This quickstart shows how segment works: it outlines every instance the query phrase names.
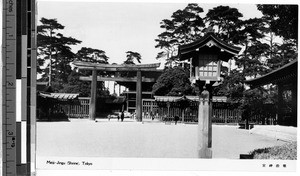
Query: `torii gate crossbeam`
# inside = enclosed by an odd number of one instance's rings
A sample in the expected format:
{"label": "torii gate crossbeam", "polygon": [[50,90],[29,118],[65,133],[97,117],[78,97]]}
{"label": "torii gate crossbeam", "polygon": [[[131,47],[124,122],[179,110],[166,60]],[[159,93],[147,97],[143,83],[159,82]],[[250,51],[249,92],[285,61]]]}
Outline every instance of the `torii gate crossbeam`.
{"label": "torii gate crossbeam", "polygon": [[[115,72],[130,71],[137,72],[137,77],[131,80],[135,81],[136,78],[136,116],[138,121],[142,121],[142,82],[143,80],[142,75],[142,71],[157,71],[157,69],[160,65],[160,63],[151,64],[129,65],[106,64],[102,64],[92,63],[86,62],[76,61],[72,63],[72,65],[79,69],[84,70],[92,70],[92,77],[85,78],[83,77],[80,79],[86,79],[87,81],[91,80],[92,81],[91,86],[91,96],[89,108],[89,118],[93,120],[95,119],[96,115],[96,98],[97,82],[98,78],[97,75],[97,71],[110,71]],[[144,78],[144,81],[148,79]]]}

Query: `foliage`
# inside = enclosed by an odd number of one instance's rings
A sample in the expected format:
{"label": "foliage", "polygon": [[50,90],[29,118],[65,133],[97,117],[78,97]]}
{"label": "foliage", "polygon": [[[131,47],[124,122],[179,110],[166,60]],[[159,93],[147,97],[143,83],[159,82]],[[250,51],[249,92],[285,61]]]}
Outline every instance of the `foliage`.
{"label": "foliage", "polygon": [[278,36],[283,37],[283,43],[279,44],[274,42],[272,38],[270,40],[270,44],[269,56],[267,61],[267,65],[270,69],[269,71],[276,69],[290,62],[298,57],[297,53],[298,45],[298,5],[257,5],[258,10],[260,10],[263,14],[262,18],[268,27],[269,33],[271,33],[271,36],[274,34]]}
{"label": "foliage", "polygon": [[218,6],[214,8],[209,10],[207,14],[206,13],[205,22],[209,24],[208,25],[214,29],[216,29],[216,34],[225,41],[228,42],[232,42],[232,40],[236,34],[238,29],[238,25],[241,21],[240,18],[244,16],[235,8],[232,8],[228,6]]}
{"label": "foliage", "polygon": [[199,16],[204,10],[196,4],[192,3],[187,5],[183,10],[178,10],[173,13],[170,19],[163,19],[160,23],[160,28],[164,29],[165,31],[158,35],[158,38],[154,40],[157,42],[156,48],[164,49],[162,52],[158,53],[157,58],[166,57],[168,63],[174,62],[177,57],[177,49],[178,45],[188,43],[195,40],[200,38],[203,31],[205,27],[202,17]]}
{"label": "foliage", "polygon": [[243,74],[236,70],[233,70],[230,75],[226,75],[225,74],[223,83],[215,88],[214,89],[213,95],[226,96],[228,97],[231,102],[237,103],[242,101],[243,97],[244,85],[243,86],[244,79]]}
{"label": "foliage", "polygon": [[257,5],[258,10],[262,12],[265,17],[268,17],[272,19],[270,26],[271,29],[276,35],[281,36],[288,40],[290,40],[289,39],[297,41],[294,43],[297,43],[298,37],[298,5],[263,5],[259,4],[261,5]]}
{"label": "foliage", "polygon": [[238,43],[244,47],[244,52],[238,56],[234,57],[236,68],[231,71],[229,75],[225,73],[223,83],[214,90],[214,95],[224,95],[228,97],[230,101],[234,103],[238,102],[240,103],[244,101],[245,95],[244,81],[246,77],[256,77],[264,74],[267,72],[267,68],[262,60],[267,54],[266,50],[270,49],[267,44],[260,42],[260,39],[264,37],[263,31],[265,30],[261,19],[254,18],[243,21],[236,19],[239,27],[237,30],[235,35],[232,35],[232,39],[231,39],[233,43]]}
{"label": "foliage", "polygon": [[[133,61],[138,61],[136,62],[141,63],[141,62],[142,57],[141,56],[138,52],[128,51],[126,53],[126,59],[123,63],[123,64],[128,65],[135,65],[135,62]],[[133,74],[127,71],[128,72],[121,72],[120,75],[122,77],[132,77],[133,75]]]}
{"label": "foliage", "polygon": [[[189,4],[185,9],[174,12],[170,19],[163,19],[160,27],[166,30],[158,35],[157,43],[156,47],[164,50],[159,53],[157,58],[164,57],[167,59],[168,63],[176,61],[177,57],[177,46],[198,40],[209,29],[213,29],[219,38],[227,43],[237,45],[243,48],[243,52],[233,58],[234,62],[237,67],[232,69],[228,73],[226,68],[222,67],[221,72],[224,79],[223,83],[216,87],[213,92],[213,95],[226,95],[231,103],[239,103],[242,110],[248,109],[253,114],[258,114],[267,110],[263,107],[267,103],[277,104],[277,89],[275,85],[270,85],[247,90],[244,83],[245,79],[254,78],[265,74],[284,65],[297,58],[298,51],[297,42],[298,29],[297,25],[298,17],[298,7],[293,5],[258,5],[258,10],[262,11],[264,17],[260,18],[253,18],[242,20],[243,15],[236,9],[228,6],[220,6],[210,9],[204,18],[200,18],[200,14],[204,11],[196,4]],[[177,94],[172,92],[170,87],[172,78],[168,74],[164,74],[159,78],[160,82],[153,86],[153,89],[156,94],[162,95]],[[283,43],[277,40],[280,36],[283,37]],[[178,18],[175,14],[181,13],[182,18]],[[193,23],[197,18],[199,16],[197,23]],[[198,29],[196,32],[192,29]],[[188,7],[191,7],[189,12]]]}
{"label": "foliage", "polygon": [[[80,61],[107,64],[109,59],[106,55],[105,51],[97,49],[86,47],[82,47],[76,54],[72,52],[70,46],[75,45],[82,42],[72,37],[66,37],[60,33],[64,28],[64,26],[58,23],[56,19],[51,19],[41,18],[41,22],[42,24],[37,27],[38,31],[37,39],[38,43],[38,73],[42,74],[42,78],[38,81],[49,81],[54,92],[73,93],[80,93],[81,96],[90,96],[91,83],[89,82],[79,80],[79,76],[90,76],[92,71],[83,71],[81,70],[77,72],[71,68],[70,63],[76,59]],[[97,96],[100,96],[109,94],[108,90],[104,90],[103,82],[97,82]],[[106,74],[105,72],[100,74]]]}
{"label": "foliage", "polygon": [[159,95],[176,96],[188,95],[192,93],[192,88],[189,79],[189,71],[184,69],[180,67],[176,67],[172,68],[167,68],[162,75],[158,78],[157,82],[153,85],[153,89],[152,90],[155,95]]}
{"label": "foliage", "polygon": [[244,53],[237,57],[236,61],[236,65],[237,65],[239,69],[242,68],[243,76],[246,77],[250,77],[255,78],[258,76],[264,75],[267,71],[267,68],[262,60],[265,56],[267,54],[266,51],[267,50],[269,49],[269,45],[263,43],[257,42],[254,44],[253,44],[247,48],[244,52]]}
{"label": "foliage", "polygon": [[127,58],[124,62],[124,64],[135,64],[134,61],[135,60],[139,63],[141,63],[141,59],[142,59],[140,54],[138,52],[128,51],[126,53],[126,58]]}
{"label": "foliage", "polygon": [[272,57],[269,57],[271,58],[267,60],[267,65],[271,71],[283,66],[284,65],[292,61],[293,60],[297,59],[298,55],[297,47],[292,43],[286,43],[279,45],[275,45],[273,50]]}
{"label": "foliage", "polygon": [[[88,76],[92,75],[92,71],[86,70],[80,70],[77,72],[74,70],[68,77],[68,81],[65,85],[64,83],[64,87],[61,91],[68,93],[80,93],[80,95],[85,97],[90,96],[91,84],[91,82],[83,81],[79,80],[80,75],[81,76]],[[85,47],[82,47],[76,54],[77,59],[75,60],[81,61],[95,63],[108,64],[108,60],[110,58],[106,55],[105,51],[97,49]],[[97,96],[100,96],[109,94],[110,93],[106,91],[108,90],[104,90],[104,82],[97,81]],[[99,72],[98,75],[103,75],[103,74],[107,75],[107,73],[103,72]]]}
{"label": "foliage", "polygon": [[64,84],[64,88],[60,91],[67,93],[80,93],[80,96],[86,97],[90,96],[91,84],[91,83],[87,81],[83,81],[79,80],[79,77],[83,75],[80,72],[72,71],[68,78],[68,83]]}
{"label": "foliage", "polygon": [[253,159],[259,159],[278,160],[297,160],[297,142],[290,142],[292,143],[287,143],[281,146],[276,146],[267,148],[257,149],[249,153],[253,156]]}
{"label": "foliage", "polygon": [[[90,97],[91,87],[91,82],[87,81],[82,81],[78,78],[81,76],[90,76],[91,74],[86,71],[82,72],[76,72],[74,69],[71,74],[70,74],[68,78],[68,82],[63,85],[63,88],[58,92],[67,93],[78,93],[83,97]],[[109,91],[104,88],[104,83],[99,81],[97,83],[97,97],[107,96],[109,95]],[[83,74],[84,73],[86,74]]]}
{"label": "foliage", "polygon": [[108,64],[108,59],[109,59],[106,55],[105,51],[97,49],[95,49],[87,47],[83,47],[77,52],[76,56],[78,61],[81,61],[95,63]]}
{"label": "foliage", "polygon": [[38,59],[38,73],[42,74],[42,78],[41,80],[45,81],[49,81],[50,86],[54,82],[53,86],[55,90],[59,90],[62,83],[67,82],[68,76],[71,72],[71,68],[69,64],[75,58],[75,54],[71,50],[70,45],[76,45],[82,42],[72,37],[66,37],[62,34],[58,32],[64,29],[64,26],[58,23],[56,19],[51,19],[41,18],[40,22],[43,23],[37,27],[38,35],[37,33]]}

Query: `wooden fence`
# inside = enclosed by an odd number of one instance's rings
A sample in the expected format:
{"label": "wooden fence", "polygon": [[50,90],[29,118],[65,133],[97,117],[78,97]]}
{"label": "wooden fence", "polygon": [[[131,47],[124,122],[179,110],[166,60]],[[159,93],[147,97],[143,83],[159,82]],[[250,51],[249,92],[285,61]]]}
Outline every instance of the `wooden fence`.
{"label": "wooden fence", "polygon": [[[167,117],[172,117],[179,116],[179,121],[186,122],[198,122],[198,107],[197,103],[194,103],[193,107],[186,108],[184,109],[177,107],[158,106],[157,102],[152,99],[143,99],[143,105],[142,109],[143,115],[143,119],[152,119],[152,118],[163,121]],[[69,118],[88,118],[89,114],[89,102],[90,98],[86,97],[79,97],[77,103],[60,105],[60,106]],[[212,123],[238,123],[241,119],[241,114],[239,110],[235,109],[227,109],[213,108]]]}
{"label": "wooden fence", "polygon": [[[178,116],[181,122],[197,122],[198,120],[198,104],[194,103],[193,107],[186,108],[184,109],[177,107],[171,107],[173,106],[167,107],[162,106],[160,107],[158,106],[156,101],[149,99],[145,100],[144,98],[143,103],[143,119],[149,119],[154,117],[155,119],[162,120],[167,117],[171,117]],[[227,123],[238,124],[241,119],[241,112],[237,109],[226,109],[214,108],[213,111],[212,119],[212,123]]]}
{"label": "wooden fence", "polygon": [[237,109],[213,109],[212,122],[215,123],[239,123],[239,122],[241,119],[241,112]]}
{"label": "wooden fence", "polygon": [[79,97],[78,100],[78,102],[73,104],[67,105],[62,105],[64,111],[69,118],[88,118],[89,114],[89,102],[90,98],[88,97]]}

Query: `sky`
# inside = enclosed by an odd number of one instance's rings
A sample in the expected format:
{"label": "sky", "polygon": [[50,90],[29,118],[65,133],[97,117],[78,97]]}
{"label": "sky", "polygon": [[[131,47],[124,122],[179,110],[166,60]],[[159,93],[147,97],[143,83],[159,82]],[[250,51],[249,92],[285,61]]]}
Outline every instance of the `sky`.
{"label": "sky", "polygon": [[[72,46],[72,50],[76,53],[81,47],[89,47],[105,51],[109,59],[109,63],[121,63],[126,60],[126,51],[132,51],[140,53],[142,57],[142,63],[156,63],[161,61],[155,58],[160,49],[155,48],[156,43],[155,40],[159,34],[164,31],[160,27],[160,22],[164,19],[170,19],[172,13],[179,9],[185,8],[188,3],[179,2],[173,3],[166,1],[134,2],[94,2],[78,1],[74,2],[43,0],[39,0],[38,5],[38,21],[42,16],[49,19],[56,18],[58,22],[65,26],[63,33],[66,36],[70,36],[82,41],[82,43],[76,46]],[[243,4],[209,3],[199,3],[204,10],[202,14],[204,18],[209,9],[222,5],[227,5],[238,9],[243,14],[245,19],[256,17],[261,17],[261,12],[257,10],[256,6],[253,4],[241,3]]]}
{"label": "sky", "polygon": [[[156,63],[161,62],[161,69],[164,65],[164,60],[156,60],[156,55],[161,51],[155,47],[156,43],[155,40],[159,34],[164,31],[160,27],[160,22],[164,19],[170,19],[172,13],[177,10],[185,8],[187,4],[192,2],[197,3],[204,9],[203,18],[209,10],[220,5],[227,5],[238,9],[243,14],[245,19],[262,16],[261,12],[257,10],[255,4],[268,3],[274,3],[274,0],[250,0],[252,1],[239,0],[237,4],[235,0],[192,0],[194,1],[186,0],[111,0],[108,2],[104,0],[37,0],[38,4],[37,22],[42,16],[49,19],[56,18],[65,28],[62,32],[65,36],[69,36],[82,41],[82,43],[71,48],[75,54],[81,47],[89,47],[103,50],[109,58],[109,63],[115,63],[122,64],[126,59],[126,51],[130,51],[139,52],[142,57],[142,63]],[[276,3],[281,4],[298,4],[297,0],[277,0]],[[113,83],[108,83],[107,87],[111,90]],[[2,24],[2,13],[0,13],[0,24]],[[0,39],[2,42],[2,29]],[[2,61],[0,65],[2,69]],[[2,2],[0,5],[2,7]]]}

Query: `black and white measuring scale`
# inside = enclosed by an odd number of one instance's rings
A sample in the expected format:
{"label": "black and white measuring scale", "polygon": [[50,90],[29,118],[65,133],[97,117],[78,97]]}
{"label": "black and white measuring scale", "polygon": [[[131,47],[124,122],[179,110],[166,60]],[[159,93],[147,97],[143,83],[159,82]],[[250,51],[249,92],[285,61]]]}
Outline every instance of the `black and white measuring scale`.
{"label": "black and white measuring scale", "polygon": [[36,26],[36,0],[3,0],[2,3],[3,13],[2,17],[3,21],[2,28],[2,106],[2,153],[2,175],[5,176],[28,175],[35,175],[35,145],[36,135],[35,131],[36,107]]}

